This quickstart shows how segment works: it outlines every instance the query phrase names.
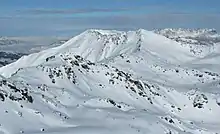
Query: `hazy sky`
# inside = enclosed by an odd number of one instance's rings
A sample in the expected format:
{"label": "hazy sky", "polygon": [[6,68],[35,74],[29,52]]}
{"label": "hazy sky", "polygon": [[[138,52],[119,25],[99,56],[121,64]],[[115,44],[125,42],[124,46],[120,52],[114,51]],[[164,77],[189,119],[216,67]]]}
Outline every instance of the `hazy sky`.
{"label": "hazy sky", "polygon": [[146,29],[163,28],[169,27],[174,28],[180,27],[185,28],[214,28],[220,31],[220,0],[0,0],[0,36],[27,36],[25,35],[34,36],[71,36],[90,28],[103,29],[132,30],[142,28]]}

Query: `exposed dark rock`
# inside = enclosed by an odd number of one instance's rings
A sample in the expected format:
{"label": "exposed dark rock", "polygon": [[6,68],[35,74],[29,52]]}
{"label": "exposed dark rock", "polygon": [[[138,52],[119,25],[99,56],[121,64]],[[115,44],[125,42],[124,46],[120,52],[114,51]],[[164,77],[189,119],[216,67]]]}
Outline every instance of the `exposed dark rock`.
{"label": "exposed dark rock", "polygon": [[113,105],[115,106],[116,104],[113,100],[109,99],[108,98],[108,102],[109,102]]}
{"label": "exposed dark rock", "polygon": [[46,58],[46,62],[48,62],[50,60],[55,58],[55,56],[51,56]]}
{"label": "exposed dark rock", "polygon": [[1,101],[4,101],[5,99],[4,94],[2,93],[0,93],[0,97]]}
{"label": "exposed dark rock", "polygon": [[200,95],[196,95],[196,97],[195,97],[193,102],[193,106],[199,108],[203,108],[205,103],[206,105],[208,102],[208,98],[203,94],[198,94]]}
{"label": "exposed dark rock", "polygon": [[80,65],[83,66],[81,67],[87,70],[89,70],[90,69],[88,65],[84,64]]}

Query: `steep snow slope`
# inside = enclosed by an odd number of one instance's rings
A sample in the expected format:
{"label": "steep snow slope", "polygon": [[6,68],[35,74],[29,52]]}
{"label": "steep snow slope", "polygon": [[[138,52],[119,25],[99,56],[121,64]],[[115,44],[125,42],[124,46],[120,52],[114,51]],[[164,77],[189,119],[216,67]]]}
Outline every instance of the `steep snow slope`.
{"label": "steep snow slope", "polygon": [[[179,43],[165,37],[146,30],[142,30],[126,32],[101,30],[89,30],[71,39],[61,46],[43,51],[23,57],[16,62],[1,68],[0,69],[0,101],[1,105],[0,114],[0,134],[8,134],[21,133],[34,134],[39,133],[56,134],[95,134],[99,133],[108,134],[114,133],[119,134],[136,134],[134,133],[167,134],[213,134],[220,133],[219,125],[220,107],[219,95],[220,81],[218,57],[219,51],[218,47],[215,48],[216,52],[205,55],[202,60],[188,51],[188,49]],[[207,59],[207,63],[202,62]],[[8,121],[13,119],[13,123]]]}

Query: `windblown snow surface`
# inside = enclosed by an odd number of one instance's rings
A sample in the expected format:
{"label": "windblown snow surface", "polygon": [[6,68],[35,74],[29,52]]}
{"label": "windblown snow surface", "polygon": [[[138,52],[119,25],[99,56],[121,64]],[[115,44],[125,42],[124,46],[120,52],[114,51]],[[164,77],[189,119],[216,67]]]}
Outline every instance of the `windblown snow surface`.
{"label": "windblown snow surface", "polygon": [[142,30],[125,32],[119,31],[97,30],[88,30],[64,43],[63,45],[25,56],[13,63],[0,68],[0,134],[17,134],[21,133],[30,134],[216,134],[220,133],[220,45],[219,43],[207,44],[204,52],[196,53],[189,51],[194,48],[182,44],[176,40],[165,37],[159,32],[146,31]]}

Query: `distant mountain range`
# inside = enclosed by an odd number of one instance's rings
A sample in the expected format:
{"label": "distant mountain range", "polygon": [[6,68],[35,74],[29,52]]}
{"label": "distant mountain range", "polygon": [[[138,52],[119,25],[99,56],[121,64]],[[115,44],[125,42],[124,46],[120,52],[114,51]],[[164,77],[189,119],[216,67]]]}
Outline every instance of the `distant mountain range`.
{"label": "distant mountain range", "polygon": [[[39,41],[39,42],[32,39],[28,39],[31,37],[27,37],[27,39],[24,38],[26,37],[21,38],[17,37],[0,37],[0,67],[11,63],[17,60],[23,56],[32,53],[41,51],[49,48],[54,47],[61,45],[67,41],[66,39],[50,39],[49,41],[41,38],[38,39],[43,41]],[[48,43],[50,44],[47,44]]]}

